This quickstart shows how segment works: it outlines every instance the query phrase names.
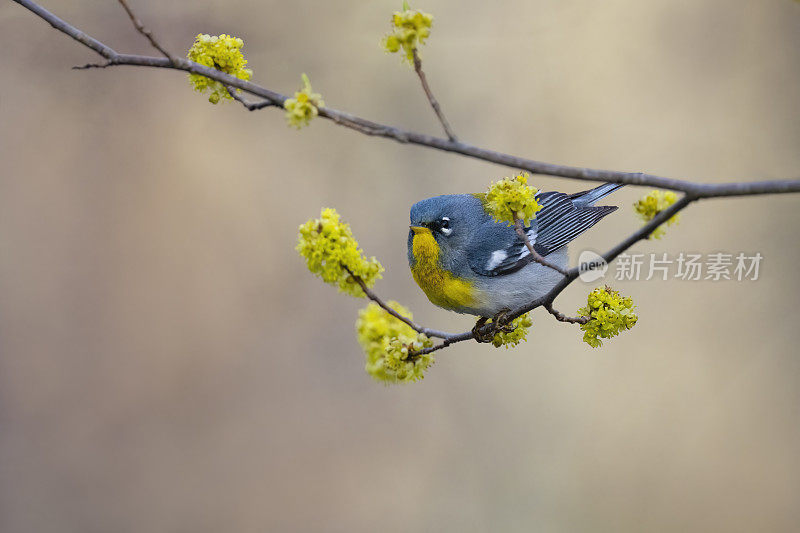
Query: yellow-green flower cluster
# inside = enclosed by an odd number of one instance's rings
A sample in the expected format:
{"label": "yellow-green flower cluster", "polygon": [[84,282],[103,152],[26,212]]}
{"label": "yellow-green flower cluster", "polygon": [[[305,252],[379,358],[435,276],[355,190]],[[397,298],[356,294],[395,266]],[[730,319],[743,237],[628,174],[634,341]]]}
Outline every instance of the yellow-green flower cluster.
{"label": "yellow-green flower cluster", "polygon": [[[199,64],[222,71],[232,76],[248,81],[252,75],[252,70],[246,68],[247,62],[241,51],[243,44],[242,39],[224,34],[217,36],[213,36],[206,34],[198,34],[187,55],[188,59]],[[189,74],[189,78],[195,90],[202,92],[212,90],[208,101],[215,105],[222,99],[232,99],[224,85],[217,81],[198,74]]]}
{"label": "yellow-green flower cluster", "polygon": [[619,332],[631,329],[636,324],[638,317],[634,311],[635,307],[631,298],[620,296],[619,292],[607,286],[595,288],[588,296],[587,305],[579,310],[579,315],[591,318],[588,322],[580,326],[584,332],[583,341],[596,348],[602,345],[601,339],[608,339],[616,336]]}
{"label": "yellow-green flower cluster", "polygon": [[403,49],[405,58],[411,64],[414,60],[414,52],[419,46],[423,45],[430,34],[430,30],[433,20],[433,16],[418,10],[411,10],[405,1],[402,12],[394,12],[392,19],[392,33],[384,37],[382,44],[384,49],[391,53],[395,53]]}
{"label": "yellow-green flower cluster", "polygon": [[293,98],[286,99],[284,103],[284,107],[286,111],[285,116],[289,125],[298,129],[309,124],[311,120],[318,115],[318,108],[325,105],[320,94],[313,92],[308,76],[302,73],[303,88],[299,91],[295,92]]}
{"label": "yellow-green flower cluster", "polygon": [[[677,201],[677,194],[671,191],[654,190],[636,202],[633,206],[635,211],[645,223],[651,221],[654,217]],[[673,225],[679,221],[680,213],[677,213],[653,231],[648,238],[651,239],[660,239],[665,233],[667,225]]]}
{"label": "yellow-green flower cluster", "polygon": [[367,259],[354,238],[348,224],[340,221],[340,217],[335,209],[326,208],[322,210],[320,219],[311,219],[299,227],[298,243],[295,249],[306,259],[308,269],[327,283],[338,286],[340,291],[356,297],[364,296],[363,291],[351,274],[362,279],[368,287],[372,287],[383,271],[381,264],[373,257]]}
{"label": "yellow-green flower cluster", "polygon": [[[418,354],[419,351],[432,346],[433,342],[423,334],[419,334],[409,326],[387,312],[374,302],[370,302],[359,314],[356,324],[357,337],[366,355],[365,371],[377,380],[391,383],[415,381],[424,378],[424,372],[434,363],[433,354]],[[402,316],[412,319],[412,313],[397,302],[391,301],[387,304]]]}
{"label": "yellow-green flower cluster", "polygon": [[512,321],[511,325],[514,327],[514,330],[509,332],[501,331],[495,334],[492,343],[495,347],[505,346],[506,348],[513,347],[523,341],[526,341],[526,337],[529,327],[532,326],[532,321],[528,312]]}
{"label": "yellow-green flower cluster", "polygon": [[538,189],[527,184],[528,175],[524,173],[511,178],[505,178],[491,184],[485,198],[485,208],[496,222],[507,222],[509,226],[514,225],[515,219],[521,219],[526,226],[530,225],[531,221],[542,207],[536,200]]}

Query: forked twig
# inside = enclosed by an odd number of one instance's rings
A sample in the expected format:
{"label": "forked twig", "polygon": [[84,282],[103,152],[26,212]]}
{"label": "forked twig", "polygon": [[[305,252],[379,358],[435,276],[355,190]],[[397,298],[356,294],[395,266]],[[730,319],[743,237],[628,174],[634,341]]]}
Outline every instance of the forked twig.
{"label": "forked twig", "polygon": [[153,47],[160,52],[174,64],[176,63],[175,58],[163,47],[160,44],[155,38],[150,30],[146,28],[127,3],[127,0],[118,0],[128,15],[138,32],[147,38]]}

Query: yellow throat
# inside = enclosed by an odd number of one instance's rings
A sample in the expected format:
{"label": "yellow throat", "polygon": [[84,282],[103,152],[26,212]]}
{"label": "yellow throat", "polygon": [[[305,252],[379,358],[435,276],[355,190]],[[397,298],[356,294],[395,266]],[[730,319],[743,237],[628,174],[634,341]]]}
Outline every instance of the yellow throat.
{"label": "yellow throat", "polygon": [[431,302],[438,306],[449,309],[456,309],[471,306],[475,301],[475,296],[472,284],[468,281],[456,278],[452,273],[441,268],[439,260],[440,248],[429,228],[412,226],[414,234],[412,244],[412,253],[415,260],[411,268],[414,279],[427,296]]}

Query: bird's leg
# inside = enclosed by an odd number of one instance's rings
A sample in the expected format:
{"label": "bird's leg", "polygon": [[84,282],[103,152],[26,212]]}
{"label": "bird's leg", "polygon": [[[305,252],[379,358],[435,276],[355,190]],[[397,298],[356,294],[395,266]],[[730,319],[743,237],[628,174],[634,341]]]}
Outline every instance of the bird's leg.
{"label": "bird's leg", "polygon": [[512,332],[517,328],[511,323],[505,323],[505,318],[511,310],[504,309],[491,318],[491,329],[487,332],[481,332],[482,329],[490,319],[486,317],[480,317],[475,326],[473,327],[472,332],[477,342],[486,343],[492,342],[496,334],[500,332]]}
{"label": "bird's leg", "polygon": [[483,327],[488,322],[489,318],[485,317],[480,317],[476,323],[472,330],[473,335],[477,342],[482,343],[488,343],[492,341],[494,337],[495,332],[491,329],[487,334],[481,331]]}
{"label": "bird's leg", "polygon": [[505,318],[511,311],[507,309],[502,310],[493,317],[492,322],[494,329],[495,333],[500,332],[500,331],[509,333],[514,331],[516,328],[511,322],[505,323]]}

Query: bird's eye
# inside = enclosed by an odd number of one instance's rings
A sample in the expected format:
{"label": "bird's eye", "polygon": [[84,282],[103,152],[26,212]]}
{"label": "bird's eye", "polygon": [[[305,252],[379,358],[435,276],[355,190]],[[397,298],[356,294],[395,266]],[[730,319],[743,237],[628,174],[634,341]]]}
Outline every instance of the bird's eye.
{"label": "bird's eye", "polygon": [[450,227],[450,219],[447,217],[443,217],[439,222],[439,228],[442,234],[446,236],[451,234],[452,233],[452,229]]}

